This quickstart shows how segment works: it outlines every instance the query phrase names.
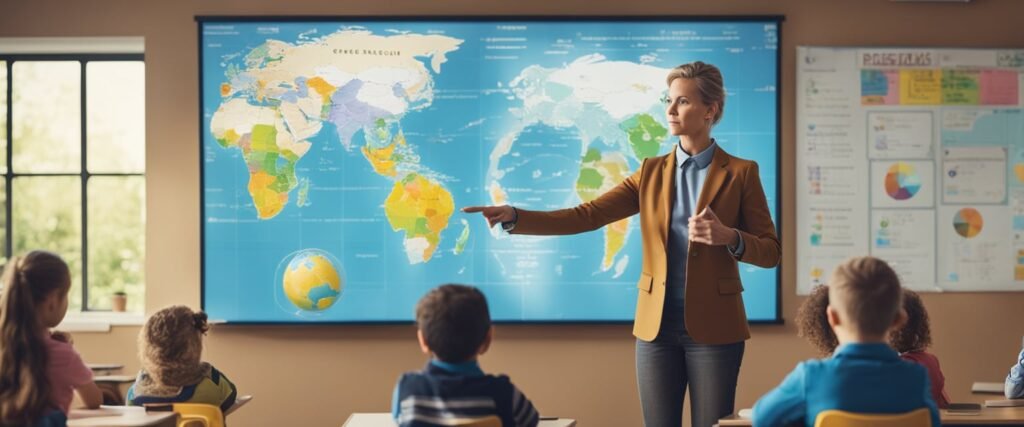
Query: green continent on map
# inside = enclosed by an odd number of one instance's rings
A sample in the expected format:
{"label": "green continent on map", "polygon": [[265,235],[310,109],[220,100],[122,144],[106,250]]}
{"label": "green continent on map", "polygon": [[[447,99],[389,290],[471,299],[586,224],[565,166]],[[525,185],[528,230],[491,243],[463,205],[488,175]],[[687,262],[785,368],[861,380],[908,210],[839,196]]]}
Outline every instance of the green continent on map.
{"label": "green continent on map", "polygon": [[277,131],[273,126],[269,125],[258,124],[253,126],[248,149],[243,146],[243,151],[250,174],[250,179],[248,188],[257,210],[260,219],[265,219],[273,217],[279,213],[287,202],[289,191],[296,187],[298,183],[295,173],[295,164],[299,157],[290,151],[279,149],[276,143]]}
{"label": "green continent on map", "polygon": [[620,123],[619,127],[628,134],[628,141],[638,159],[644,159],[658,155],[661,142],[667,137],[668,131],[649,114],[644,113],[632,116],[628,119]]}
{"label": "green continent on map", "polygon": [[[576,190],[577,194],[583,202],[590,202],[625,180],[629,173],[627,160],[619,152],[603,153],[594,148],[590,148],[585,154],[581,163],[579,175],[576,182]],[[604,227],[605,241],[605,248],[602,263],[602,270],[607,270],[611,268],[616,257],[625,245],[630,219],[626,218]]]}
{"label": "green continent on map", "polygon": [[405,235],[404,246],[410,263],[415,264],[429,261],[435,252],[440,241],[441,232],[448,226],[448,222],[454,211],[454,201],[451,193],[440,184],[416,173],[410,173],[395,183],[394,187],[384,203],[385,215],[394,231],[404,231]]}
{"label": "green continent on map", "polygon": [[458,255],[464,251],[469,239],[470,235],[470,228],[469,223],[464,219],[460,219],[463,226],[462,232],[460,234],[457,238],[453,254]]}

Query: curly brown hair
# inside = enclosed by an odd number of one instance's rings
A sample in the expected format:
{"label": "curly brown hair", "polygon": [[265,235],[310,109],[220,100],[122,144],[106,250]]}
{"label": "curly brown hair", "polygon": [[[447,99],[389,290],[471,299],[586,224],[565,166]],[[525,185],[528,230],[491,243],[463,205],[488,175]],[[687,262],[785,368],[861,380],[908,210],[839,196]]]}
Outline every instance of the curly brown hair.
{"label": "curly brown hair", "polygon": [[178,305],[165,308],[153,314],[148,320],[140,332],[138,339],[139,355],[143,369],[158,383],[167,386],[183,386],[194,384],[202,379],[204,372],[201,362],[202,344],[202,337],[209,329],[206,313],[199,311],[194,311],[186,306]]}
{"label": "curly brown hair", "polygon": [[798,335],[809,341],[823,357],[831,355],[839,344],[837,338],[828,321],[826,310],[829,304],[829,288],[823,284],[812,289],[807,298],[798,309],[795,320],[798,330]]}
{"label": "curly brown hair", "polygon": [[930,334],[929,317],[919,294],[911,290],[903,288],[903,308],[907,315],[907,320],[903,327],[892,331],[889,336],[889,343],[896,351],[903,353],[923,350],[930,346],[932,341]]}

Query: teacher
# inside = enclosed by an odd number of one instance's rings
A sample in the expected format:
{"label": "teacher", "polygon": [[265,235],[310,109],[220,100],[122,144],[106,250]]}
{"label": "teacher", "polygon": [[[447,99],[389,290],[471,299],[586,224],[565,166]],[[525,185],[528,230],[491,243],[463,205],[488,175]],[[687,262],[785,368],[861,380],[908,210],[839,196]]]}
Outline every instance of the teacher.
{"label": "teacher", "polygon": [[546,212],[517,209],[511,206],[466,207],[463,212],[481,212],[492,226],[499,222],[510,233],[532,235],[565,235],[591,231],[635,214],[640,213],[644,268],[637,284],[639,292],[633,333],[636,337],[636,371],[645,427],[680,426],[686,388],[691,389],[692,426],[707,427],[734,411],[735,390],[746,341],[750,336],[744,307],[738,261],[768,268],[780,263],[780,244],[767,204],[756,163],[728,155],[709,134],[723,115],[725,100],[722,75],[716,66],[697,61],[674,68],[667,77],[666,115],[672,135],[679,136],[675,149],[663,156],[645,159],[637,172],[595,200],[567,209]]}

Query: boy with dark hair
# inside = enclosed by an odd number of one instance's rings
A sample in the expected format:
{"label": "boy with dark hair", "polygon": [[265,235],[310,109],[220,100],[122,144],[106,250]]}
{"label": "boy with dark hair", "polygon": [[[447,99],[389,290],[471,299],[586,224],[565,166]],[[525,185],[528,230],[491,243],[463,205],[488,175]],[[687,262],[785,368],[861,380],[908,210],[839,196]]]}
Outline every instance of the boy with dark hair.
{"label": "boy with dark hair", "polygon": [[880,414],[899,414],[922,408],[929,408],[933,426],[941,426],[938,409],[932,398],[928,376],[924,367],[900,359],[900,355],[887,344],[887,334],[906,322],[906,315],[901,309],[903,295],[897,275],[885,261],[871,257],[849,259],[835,270],[829,283],[829,305],[826,310],[828,320],[840,344],[831,358],[803,361],[776,388],[761,398],[752,409],[754,426],[782,426],[798,423],[812,427],[819,413],[831,409],[857,413]]}
{"label": "boy with dark hair", "polygon": [[483,294],[474,287],[449,284],[431,290],[419,302],[416,308],[417,334],[422,351],[432,356],[424,371],[405,373],[399,379],[393,395],[392,416],[401,427],[420,427],[453,425],[487,417],[498,417],[505,427],[536,426],[540,418],[532,403],[503,375],[486,375],[478,366],[477,357],[487,351],[494,335],[486,300]]}

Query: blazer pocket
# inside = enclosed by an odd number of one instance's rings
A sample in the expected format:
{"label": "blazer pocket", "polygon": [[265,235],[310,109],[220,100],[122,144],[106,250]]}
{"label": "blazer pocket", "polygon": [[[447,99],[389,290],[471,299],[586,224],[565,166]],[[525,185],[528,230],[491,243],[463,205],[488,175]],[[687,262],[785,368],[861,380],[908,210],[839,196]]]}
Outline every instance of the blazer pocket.
{"label": "blazer pocket", "polygon": [[718,290],[719,294],[724,295],[737,294],[743,292],[744,288],[743,287],[740,279],[735,278],[733,279],[719,279],[718,284]]}
{"label": "blazer pocket", "polygon": [[637,288],[646,292],[650,293],[652,289],[653,285],[653,277],[647,274],[641,274],[640,278],[637,284]]}

